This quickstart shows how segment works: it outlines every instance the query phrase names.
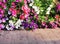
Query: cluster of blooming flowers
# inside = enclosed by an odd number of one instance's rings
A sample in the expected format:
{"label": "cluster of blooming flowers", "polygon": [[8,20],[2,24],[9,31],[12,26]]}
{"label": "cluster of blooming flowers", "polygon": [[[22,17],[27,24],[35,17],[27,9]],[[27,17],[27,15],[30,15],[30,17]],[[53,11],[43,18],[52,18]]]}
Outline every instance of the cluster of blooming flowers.
{"label": "cluster of blooming flowers", "polygon": [[[0,30],[5,30],[3,29],[9,30],[22,29],[30,29],[43,28],[53,28],[60,27],[60,23],[59,25],[60,21],[60,16],[58,15],[55,16],[55,21],[46,22],[44,21],[39,20],[40,18],[39,19],[39,14],[40,12],[39,7],[38,7],[34,5],[32,4],[34,4],[34,0],[16,0],[13,2],[11,2],[11,7],[10,5],[10,7],[7,6],[8,2],[9,4],[10,2],[7,1],[9,0],[2,0],[4,1],[0,1]],[[49,14],[51,9],[53,5],[54,4],[52,4],[48,7],[46,15],[47,14]],[[58,10],[60,9],[58,7],[60,6],[57,6]]]}
{"label": "cluster of blooming flowers", "polygon": [[[6,30],[14,30],[14,29],[20,29],[21,28],[21,29],[26,29],[26,26],[28,24],[29,26],[28,26],[28,29],[30,27],[32,29],[38,28],[38,25],[34,22],[34,19],[33,20],[32,19],[30,19],[32,17],[33,18],[33,17],[36,17],[38,19],[38,15],[35,13],[34,9],[32,9],[32,7],[29,7],[29,5],[32,2],[32,0],[16,0],[14,2],[11,2],[11,6],[9,7],[7,6],[8,3],[10,3],[10,2],[8,2],[8,0],[3,0],[3,1],[0,1],[0,30],[3,30],[6,29]],[[22,2],[23,3],[22,6],[20,6]],[[29,21],[29,20],[31,20]],[[32,14],[32,15],[31,15]],[[30,23],[29,23],[30,22]],[[25,23],[26,23],[26,24]],[[24,24],[24,25],[23,25]]]}

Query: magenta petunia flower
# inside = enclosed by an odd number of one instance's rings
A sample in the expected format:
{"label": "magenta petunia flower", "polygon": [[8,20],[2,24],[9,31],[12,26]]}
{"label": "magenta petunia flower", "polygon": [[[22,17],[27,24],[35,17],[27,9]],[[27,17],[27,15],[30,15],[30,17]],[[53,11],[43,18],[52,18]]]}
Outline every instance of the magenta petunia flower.
{"label": "magenta petunia flower", "polygon": [[17,12],[18,11],[14,10],[12,12],[12,16],[16,16]]}
{"label": "magenta petunia flower", "polygon": [[59,10],[60,12],[60,4],[57,4],[57,9],[56,7],[58,13]]}
{"label": "magenta petunia flower", "polygon": [[22,2],[22,0],[16,0],[16,2]]}
{"label": "magenta petunia flower", "polygon": [[1,12],[0,10],[1,14],[4,14],[4,10],[1,10]]}
{"label": "magenta petunia flower", "polygon": [[4,10],[0,8],[0,17],[1,19],[4,15]]}
{"label": "magenta petunia flower", "polygon": [[15,16],[15,18],[17,14],[17,10],[13,8],[11,8],[9,9],[12,14],[12,16]]}
{"label": "magenta petunia flower", "polygon": [[0,2],[0,6],[2,3],[3,2]]}
{"label": "magenta petunia flower", "polygon": [[0,2],[0,6],[4,9],[6,9],[6,4],[2,2]]}
{"label": "magenta petunia flower", "polygon": [[45,26],[46,24],[46,22],[42,22],[42,25]]}

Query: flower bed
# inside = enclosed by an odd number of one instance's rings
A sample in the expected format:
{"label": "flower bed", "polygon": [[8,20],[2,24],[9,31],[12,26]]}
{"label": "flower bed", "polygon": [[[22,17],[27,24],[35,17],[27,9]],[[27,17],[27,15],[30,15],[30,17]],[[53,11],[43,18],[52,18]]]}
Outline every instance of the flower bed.
{"label": "flower bed", "polygon": [[58,14],[60,14],[59,10],[60,12],[60,4],[58,3],[59,4],[54,4],[54,1],[50,0],[51,1],[45,0],[39,0],[41,1],[37,0],[4,0],[0,1],[0,30],[5,30],[3,29],[8,30],[12,30],[21,29],[25,29],[30,30],[38,28],[60,28],[60,15]]}

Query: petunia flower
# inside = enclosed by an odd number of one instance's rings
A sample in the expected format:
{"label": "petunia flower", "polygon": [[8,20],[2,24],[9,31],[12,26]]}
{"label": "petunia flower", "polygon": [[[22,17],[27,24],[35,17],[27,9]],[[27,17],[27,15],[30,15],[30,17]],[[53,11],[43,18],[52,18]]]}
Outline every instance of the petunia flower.
{"label": "petunia flower", "polygon": [[3,0],[4,3],[8,2],[6,1],[8,0]]}
{"label": "petunia flower", "polygon": [[12,11],[12,16],[15,16],[16,18],[17,12],[16,10],[15,10]]}
{"label": "petunia flower", "polygon": [[24,14],[21,14],[19,18],[23,20],[25,19],[25,18]]}
{"label": "petunia flower", "polygon": [[27,0],[28,2],[29,4],[31,0]]}
{"label": "petunia flower", "polygon": [[0,2],[0,6],[2,4],[1,0]]}
{"label": "petunia flower", "polygon": [[2,18],[2,21],[3,23],[7,21],[6,20],[5,18]]}
{"label": "petunia flower", "polygon": [[59,16],[60,15],[55,15],[56,20],[58,20]]}
{"label": "petunia flower", "polygon": [[0,8],[0,17],[1,19],[4,15],[4,10]]}
{"label": "petunia flower", "polygon": [[28,18],[30,14],[25,14],[25,18]]}
{"label": "petunia flower", "polygon": [[24,4],[27,4],[27,0],[24,0]]}
{"label": "petunia flower", "polygon": [[11,13],[9,10],[8,12],[9,16]]}
{"label": "petunia flower", "polygon": [[13,27],[9,27],[9,25],[6,25],[6,29],[9,31],[10,30],[14,30],[14,28]]}
{"label": "petunia flower", "polygon": [[6,4],[4,3],[2,3],[1,6],[2,7],[5,9],[7,8]]}
{"label": "petunia flower", "polygon": [[5,14],[0,14],[0,17],[1,19],[4,15]]}
{"label": "petunia flower", "polygon": [[13,8],[10,8],[9,11],[9,15],[11,11],[12,16],[16,17],[17,15],[17,10]]}
{"label": "petunia flower", "polygon": [[22,9],[25,14],[28,14],[30,11],[30,7],[29,9],[28,5],[24,5],[23,7],[22,5]]}
{"label": "petunia flower", "polygon": [[50,22],[50,23],[52,26],[52,28],[57,28],[57,26],[54,22]]}
{"label": "petunia flower", "polygon": [[15,28],[17,29],[22,26],[19,25],[22,25],[23,20],[18,19],[18,20],[15,24]]}
{"label": "petunia flower", "polygon": [[16,8],[15,2],[12,2],[11,5],[12,8]]}
{"label": "petunia flower", "polygon": [[2,24],[0,24],[0,29],[4,29],[5,26]]}
{"label": "petunia flower", "polygon": [[14,27],[14,22],[11,20],[9,20],[9,26]]}
{"label": "petunia flower", "polygon": [[60,3],[58,4],[57,4],[56,8],[58,13],[59,10],[60,12]]}
{"label": "petunia flower", "polygon": [[9,26],[7,25],[6,24],[6,29],[9,30],[10,30]]}
{"label": "petunia flower", "polygon": [[16,2],[22,2],[22,0],[16,0]]}

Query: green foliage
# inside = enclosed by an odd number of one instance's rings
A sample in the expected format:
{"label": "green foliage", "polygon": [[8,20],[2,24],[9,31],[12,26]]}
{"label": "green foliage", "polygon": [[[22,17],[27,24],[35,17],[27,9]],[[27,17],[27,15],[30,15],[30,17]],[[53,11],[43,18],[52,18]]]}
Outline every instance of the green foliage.
{"label": "green foliage", "polygon": [[46,10],[53,1],[51,0],[33,0],[35,1],[34,5],[38,6],[40,9],[40,15],[45,15],[46,14]]}
{"label": "green foliage", "polygon": [[48,16],[48,20],[47,21],[50,21],[54,20],[54,19],[53,15],[54,17],[56,13],[55,9],[55,5],[53,6],[51,10],[49,15],[47,14],[46,16],[47,9],[53,2],[53,0],[34,0],[35,4],[34,2],[34,5],[39,7],[40,11],[40,12],[39,16],[42,21],[46,21],[45,19],[44,17]]}

